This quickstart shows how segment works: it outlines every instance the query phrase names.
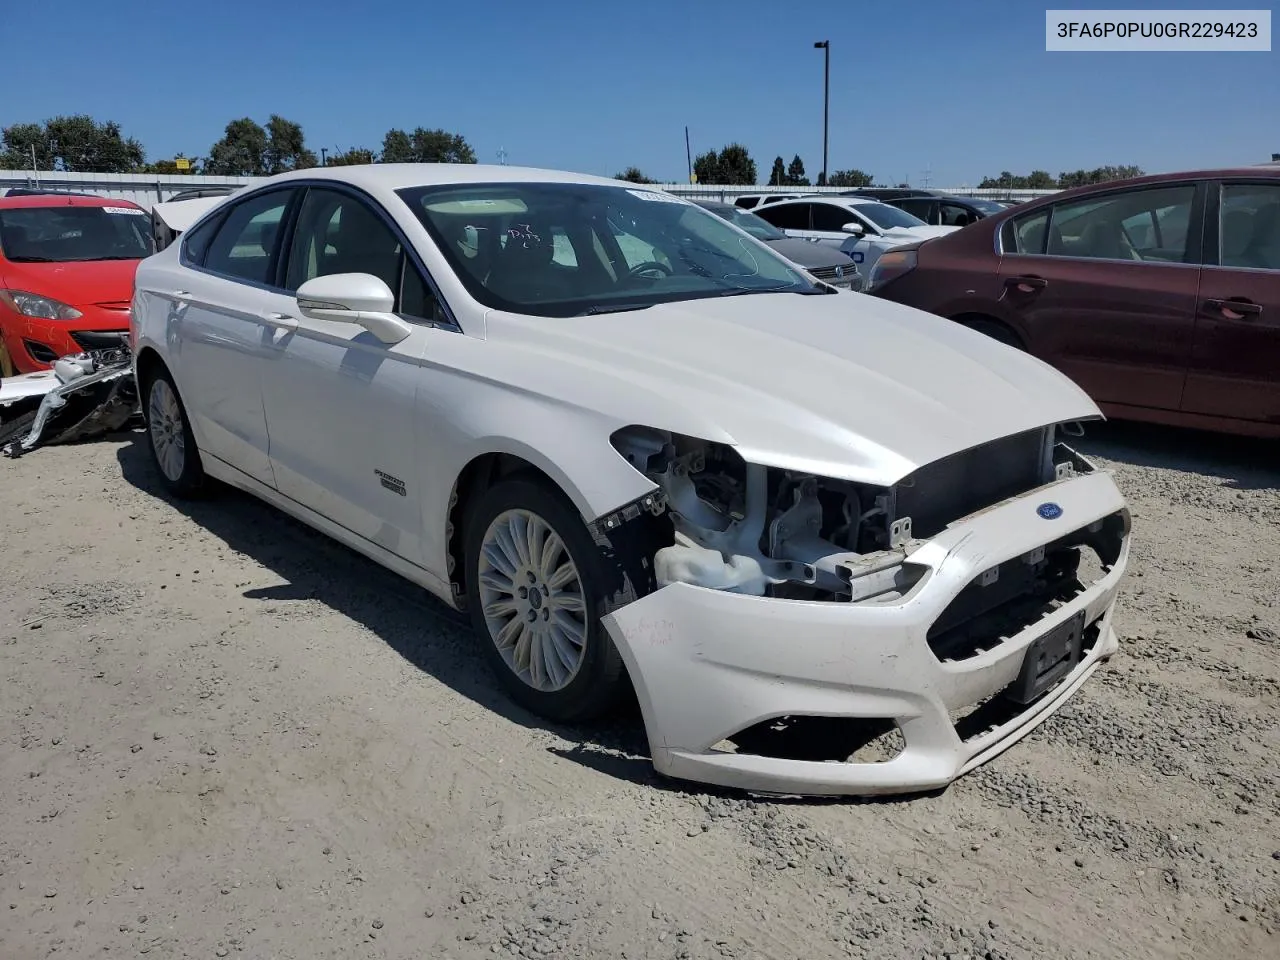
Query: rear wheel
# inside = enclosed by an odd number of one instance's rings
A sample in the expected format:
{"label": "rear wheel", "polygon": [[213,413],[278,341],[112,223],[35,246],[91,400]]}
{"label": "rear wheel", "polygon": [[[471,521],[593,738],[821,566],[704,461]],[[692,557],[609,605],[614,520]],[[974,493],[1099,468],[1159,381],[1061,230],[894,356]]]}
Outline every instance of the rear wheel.
{"label": "rear wheel", "polygon": [[207,489],[207,480],[186,412],[170,374],[166,369],[160,368],[153,372],[144,385],[142,401],[150,450],[164,487],[178,497],[189,498],[201,495]]}
{"label": "rear wheel", "polygon": [[606,713],[617,704],[626,690],[627,678],[621,657],[599,619],[637,594],[620,556],[595,542],[576,510],[558,491],[536,477],[503,480],[482,494],[469,515],[466,540],[466,569],[472,623],[488,659],[511,698],[533,712],[553,720],[582,721]]}

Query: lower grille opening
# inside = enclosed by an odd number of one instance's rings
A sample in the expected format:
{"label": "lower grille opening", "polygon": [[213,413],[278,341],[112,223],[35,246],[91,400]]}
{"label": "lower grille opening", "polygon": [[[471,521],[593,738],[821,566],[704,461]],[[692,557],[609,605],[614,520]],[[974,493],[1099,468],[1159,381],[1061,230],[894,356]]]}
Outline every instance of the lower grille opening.
{"label": "lower grille opening", "polygon": [[1118,557],[1128,528],[1124,515],[1118,513],[1065,536],[1034,552],[1007,561],[980,574],[952,601],[931,627],[926,640],[940,662],[955,662],[970,659],[996,647],[1074,599],[1107,574]]}
{"label": "lower grille opening", "polygon": [[890,718],[856,718],[805,716],[783,716],[758,723],[714,745],[713,751],[791,760],[842,763],[883,763],[894,759],[905,750],[905,739],[896,721]]}
{"label": "lower grille opening", "polygon": [[[1014,719],[1033,707],[1056,689],[1056,684],[1030,704],[1020,704],[1006,695],[1008,688],[970,706],[951,711],[950,717],[957,734],[962,741],[969,742]],[[1101,622],[1097,621],[1084,629],[1082,648],[1082,658],[1087,656],[1096,645],[1101,635]]]}
{"label": "lower grille opening", "polygon": [[24,339],[23,344],[31,358],[39,363],[50,364],[54,362],[58,359],[58,355],[52,348],[45,344],[28,339]]}

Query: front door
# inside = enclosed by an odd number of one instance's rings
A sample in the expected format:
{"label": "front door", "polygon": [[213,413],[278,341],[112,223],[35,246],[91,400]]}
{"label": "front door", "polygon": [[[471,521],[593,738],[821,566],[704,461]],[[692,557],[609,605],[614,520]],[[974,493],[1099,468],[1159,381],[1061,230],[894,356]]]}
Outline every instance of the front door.
{"label": "front door", "polygon": [[396,295],[395,311],[415,324],[411,335],[397,344],[386,344],[360,325],[304,318],[293,300],[286,314],[294,329],[279,338],[267,369],[263,392],[270,437],[270,458],[280,492],[376,545],[418,565],[423,564],[415,407],[423,360],[431,338],[454,336],[431,327],[434,299],[405,251],[405,242],[373,201],[335,187],[309,187],[301,203],[288,255],[284,286],[291,291],[317,276],[340,273],[370,273],[384,280]]}
{"label": "front door", "polygon": [[[1052,205],[1013,221],[1019,239],[1015,249],[1007,243],[1001,262],[1002,312],[1026,337],[1031,351],[1063,371],[1100,403],[1140,408],[1179,410],[1192,341],[1199,276],[1199,241],[1197,205],[1200,196],[1194,183],[1111,193]],[[1153,222],[1165,226],[1163,231],[1142,230]]]}
{"label": "front door", "polygon": [[1194,344],[1182,407],[1184,412],[1275,424],[1280,423],[1280,184],[1271,180],[1263,182],[1228,182],[1221,185],[1218,207],[1216,250],[1207,251],[1201,278]]}

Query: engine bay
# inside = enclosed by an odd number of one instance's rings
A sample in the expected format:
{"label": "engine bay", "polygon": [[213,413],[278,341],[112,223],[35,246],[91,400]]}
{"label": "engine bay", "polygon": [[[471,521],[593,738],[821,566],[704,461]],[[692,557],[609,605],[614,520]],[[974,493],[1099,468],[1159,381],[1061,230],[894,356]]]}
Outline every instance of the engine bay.
{"label": "engine bay", "polygon": [[924,568],[908,562],[911,550],[958,519],[1052,481],[1093,468],[1056,437],[1060,429],[1052,426],[1000,439],[927,465],[888,488],[749,464],[731,447],[644,427],[628,427],[613,434],[613,445],[630,464],[658,485],[659,497],[645,500],[648,512],[670,518],[669,541],[655,550],[654,563],[657,584],[684,582],[720,590],[791,599],[885,602],[901,598],[923,576]]}

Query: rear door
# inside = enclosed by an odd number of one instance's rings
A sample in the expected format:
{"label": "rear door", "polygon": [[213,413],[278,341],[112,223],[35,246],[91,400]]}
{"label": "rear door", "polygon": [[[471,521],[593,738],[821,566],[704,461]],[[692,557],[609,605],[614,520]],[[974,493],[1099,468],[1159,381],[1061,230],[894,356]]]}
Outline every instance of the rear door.
{"label": "rear door", "polygon": [[[1180,406],[1193,337],[1200,270],[1202,213],[1206,188],[1192,181],[1095,194],[1039,208],[1006,222],[1003,229],[1000,273],[1003,313],[1024,333],[1032,352],[1061,369],[1101,404],[1177,411]],[[1137,229],[1153,220],[1168,225],[1164,232]]]}
{"label": "rear door", "polygon": [[1213,185],[1210,195],[1205,265],[1201,274],[1194,342],[1182,407],[1188,413],[1280,424],[1280,182],[1273,180],[1235,180]]}

